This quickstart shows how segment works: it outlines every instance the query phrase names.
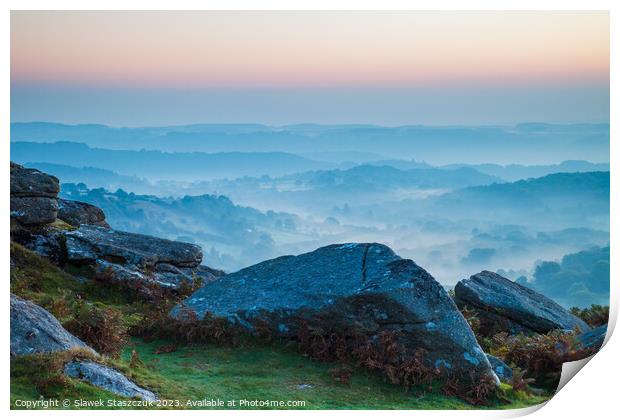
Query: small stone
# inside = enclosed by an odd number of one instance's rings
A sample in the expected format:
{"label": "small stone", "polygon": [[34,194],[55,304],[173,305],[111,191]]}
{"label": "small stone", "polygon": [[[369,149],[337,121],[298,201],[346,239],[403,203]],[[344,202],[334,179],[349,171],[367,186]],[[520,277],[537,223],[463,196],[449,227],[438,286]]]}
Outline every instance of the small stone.
{"label": "small stone", "polygon": [[69,376],[87,382],[94,386],[104,389],[122,397],[131,398],[138,398],[144,401],[157,401],[156,395],[152,392],[140,387],[116,370],[101,364],[90,361],[71,361],[64,366],[64,373]]}

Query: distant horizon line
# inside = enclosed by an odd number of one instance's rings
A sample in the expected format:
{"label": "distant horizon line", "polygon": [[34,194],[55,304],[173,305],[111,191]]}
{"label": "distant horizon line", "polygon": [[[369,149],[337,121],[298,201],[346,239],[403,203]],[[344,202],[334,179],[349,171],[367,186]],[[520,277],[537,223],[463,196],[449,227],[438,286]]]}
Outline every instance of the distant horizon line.
{"label": "distant horizon line", "polygon": [[120,129],[125,128],[132,129],[173,127],[228,125],[233,126],[248,126],[255,125],[273,128],[281,128],[306,126],[329,127],[376,127],[397,129],[396,128],[417,127],[446,128],[498,127],[514,127],[530,125],[565,126],[605,125],[610,126],[610,120],[595,122],[555,122],[533,121],[526,121],[510,123],[490,123],[468,124],[436,124],[414,123],[391,125],[386,125],[374,123],[354,122],[332,123],[302,122],[297,122],[282,124],[272,124],[261,122],[204,122],[182,123],[155,125],[115,125],[91,122],[81,122],[75,123],[54,121],[36,120],[31,120],[27,121],[10,121],[10,125],[17,124],[50,124],[67,126],[71,127],[80,126],[97,126]]}

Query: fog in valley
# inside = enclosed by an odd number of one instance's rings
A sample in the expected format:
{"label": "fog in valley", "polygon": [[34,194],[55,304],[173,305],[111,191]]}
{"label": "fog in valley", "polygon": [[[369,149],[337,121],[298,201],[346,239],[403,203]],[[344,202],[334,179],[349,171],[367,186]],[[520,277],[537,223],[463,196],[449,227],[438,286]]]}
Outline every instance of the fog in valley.
{"label": "fog in valley", "polygon": [[102,207],[112,228],[196,243],[204,249],[204,264],[230,272],[277,256],[303,253],[331,243],[382,242],[422,266],[447,288],[481,270],[492,270],[548,294],[566,306],[609,302],[609,124],[554,125],[550,124],[522,124],[504,127],[384,127],[360,125],[325,126],[310,124],[276,127],[253,124],[202,124],[172,127],[114,128],[98,125],[68,125],[45,123],[13,123],[11,129],[11,160],[59,177],[63,197],[87,202]]}

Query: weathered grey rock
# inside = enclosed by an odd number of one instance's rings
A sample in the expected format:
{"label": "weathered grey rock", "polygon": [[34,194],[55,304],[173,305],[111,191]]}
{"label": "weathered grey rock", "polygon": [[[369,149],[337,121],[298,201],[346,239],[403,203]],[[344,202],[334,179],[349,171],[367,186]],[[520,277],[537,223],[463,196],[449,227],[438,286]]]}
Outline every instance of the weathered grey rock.
{"label": "weathered grey rock", "polygon": [[36,234],[30,231],[29,235],[21,238],[13,238],[16,242],[20,243],[32,251],[48,259],[52,262],[59,265],[63,263],[64,245],[64,232],[48,226],[37,230]]}
{"label": "weathered grey rock", "polygon": [[199,265],[202,259],[202,252],[199,246],[193,244],[178,242],[140,234],[118,231],[97,226],[82,225],[80,228],[66,233],[68,260],[73,261],[93,262],[98,258],[122,264],[129,264],[139,267],[153,267],[157,264],[166,263],[179,267],[195,267]]}
{"label": "weathered grey rock", "polygon": [[11,197],[10,200],[11,217],[24,225],[42,225],[51,223],[55,221],[58,210],[57,200],[46,197]]}
{"label": "weathered grey rock", "polygon": [[138,398],[145,401],[157,401],[156,395],[151,391],[141,388],[118,371],[104,365],[90,361],[80,360],[75,360],[66,364],[64,368],[64,373],[71,377],[79,379],[118,395],[128,398]]}
{"label": "weathered grey rock", "polygon": [[579,334],[575,338],[575,345],[576,349],[585,349],[598,350],[603,344],[607,331],[607,325],[603,325],[589,331]]}
{"label": "weathered grey rock", "polygon": [[425,349],[428,364],[468,379],[496,378],[486,357],[465,320],[442,286],[427,272],[410,260],[402,259],[389,248],[380,244],[353,244],[327,246],[299,256],[286,256],[263,262],[223,277],[204,286],[171,311],[171,316],[183,319],[191,311],[201,319],[207,314],[227,319],[230,323],[252,331],[258,323],[269,328],[275,336],[295,338],[302,323],[324,329],[352,328],[368,337],[371,342],[383,332],[394,333],[408,356],[418,348]]}
{"label": "weathered grey rock", "polygon": [[11,162],[10,169],[10,214],[11,218],[24,225],[41,225],[52,223],[56,218],[58,210],[57,195],[59,191],[59,186],[58,179],[34,169],[25,168],[15,163]]}
{"label": "weathered grey rock", "polygon": [[131,268],[118,264],[112,263],[102,259],[97,259],[94,266],[98,278],[103,279],[109,277],[115,281],[123,283],[130,283],[134,282],[145,283],[149,283],[149,278],[146,274],[142,272],[136,267]]}
{"label": "weathered grey rock", "polygon": [[491,365],[493,370],[499,379],[503,382],[511,382],[513,375],[512,367],[511,369],[504,361],[497,357],[489,354],[486,355]]}
{"label": "weathered grey rock", "polygon": [[197,279],[203,284],[209,283],[221,277],[225,274],[223,271],[214,269],[203,265],[200,265],[196,267],[177,267],[173,265],[165,263],[156,264],[156,269],[153,273],[154,280],[159,283],[168,287],[176,288],[184,282],[189,285],[193,284]]}
{"label": "weathered grey rock", "polygon": [[82,225],[78,229],[65,233],[67,257],[68,262],[75,264],[88,264],[93,265],[102,278],[109,276],[117,281],[128,283],[153,284],[166,288],[177,289],[183,284],[192,284],[199,278],[203,284],[222,276],[222,272],[199,265],[202,259],[202,252],[199,246],[187,243],[177,242],[145,235],[123,232],[92,225]]}
{"label": "weathered grey rock", "polygon": [[59,182],[57,178],[51,175],[46,174],[35,169],[27,168],[11,161],[10,166],[11,183],[10,181],[10,194],[14,197],[30,197],[34,196],[43,197],[56,198],[59,191]]}
{"label": "weathered grey rock", "polygon": [[183,269],[191,276],[193,276],[201,278],[204,284],[210,283],[220,278],[226,274],[223,270],[216,269],[203,265],[199,265],[198,267],[192,268],[187,268]]}
{"label": "weathered grey rock", "polygon": [[106,228],[111,228],[105,220],[105,214],[100,208],[90,204],[82,202],[63,199],[59,199],[58,202],[59,207],[57,217],[62,220],[74,226],[78,227],[82,224],[100,226]]}
{"label": "weathered grey rock", "polygon": [[554,329],[572,330],[577,328],[583,332],[591,330],[587,324],[552,300],[530,289],[490,271],[483,271],[459,282],[455,287],[455,301],[459,307],[468,307],[476,311],[480,320],[480,333],[487,336],[504,330],[511,333],[526,332],[546,333]]}
{"label": "weathered grey rock", "polygon": [[74,349],[84,349],[96,354],[90,347],[64,329],[55,317],[47,311],[31,302],[22,299],[11,293],[10,300],[10,351],[12,356],[63,351]]}

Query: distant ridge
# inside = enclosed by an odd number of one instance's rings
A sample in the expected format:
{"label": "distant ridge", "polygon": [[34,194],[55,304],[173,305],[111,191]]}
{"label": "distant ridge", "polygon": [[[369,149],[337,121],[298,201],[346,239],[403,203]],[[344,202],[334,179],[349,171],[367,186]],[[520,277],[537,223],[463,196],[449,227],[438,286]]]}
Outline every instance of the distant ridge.
{"label": "distant ridge", "polygon": [[526,123],[513,126],[435,126],[410,125],[391,127],[360,124],[341,125],[299,124],[284,126],[270,126],[259,124],[194,124],[178,126],[117,128],[96,124],[71,125],[41,122],[11,124],[11,140],[45,142],[68,141],[85,143],[89,146],[108,149],[157,150],[172,152],[284,152],[298,154],[353,151],[380,155],[387,159],[423,160],[436,164],[494,162],[553,162],[566,160],[583,159],[596,162],[609,161],[609,124],[564,124]]}
{"label": "distant ridge", "polygon": [[313,161],[293,154],[282,152],[274,152],[172,153],[150,150],[114,150],[88,147],[85,143],[65,142],[48,143],[26,142],[12,142],[11,147],[11,159],[17,162],[42,162],[60,165],[76,165],[97,167],[116,172],[123,175],[137,175],[154,179],[204,179],[246,176],[279,175],[301,171],[328,168],[334,166],[323,162]]}

